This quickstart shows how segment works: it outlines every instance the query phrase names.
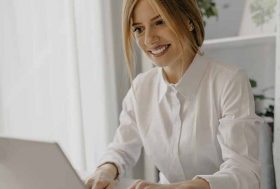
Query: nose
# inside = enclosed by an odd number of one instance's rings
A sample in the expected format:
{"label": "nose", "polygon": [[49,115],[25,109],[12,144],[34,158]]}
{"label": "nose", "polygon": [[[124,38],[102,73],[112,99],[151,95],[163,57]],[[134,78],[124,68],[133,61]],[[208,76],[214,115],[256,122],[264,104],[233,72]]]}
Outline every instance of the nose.
{"label": "nose", "polygon": [[159,41],[159,36],[158,36],[156,31],[152,28],[147,28],[145,32],[145,38],[144,42],[146,46],[152,45],[153,44]]}

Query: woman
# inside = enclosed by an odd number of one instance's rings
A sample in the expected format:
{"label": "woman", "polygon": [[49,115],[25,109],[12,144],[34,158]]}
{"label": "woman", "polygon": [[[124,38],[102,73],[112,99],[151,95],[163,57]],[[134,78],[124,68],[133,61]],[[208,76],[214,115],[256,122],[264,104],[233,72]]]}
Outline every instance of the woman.
{"label": "woman", "polygon": [[132,43],[134,39],[139,47],[157,66],[150,70],[137,76],[123,102],[123,108],[120,118],[120,125],[114,138],[95,173],[87,182],[87,187],[97,189],[112,188],[115,180],[123,175],[127,169],[135,165],[140,155],[142,146],[160,171],[160,183],[152,183],[141,180],[136,181],[130,188],[135,189],[228,189],[258,189],[260,184],[260,177],[258,161],[258,118],[255,114],[253,97],[248,79],[242,70],[235,66],[216,62],[205,58],[200,51],[204,38],[203,21],[195,0],[123,0],[123,33],[125,53],[129,67],[132,68],[133,57]]}

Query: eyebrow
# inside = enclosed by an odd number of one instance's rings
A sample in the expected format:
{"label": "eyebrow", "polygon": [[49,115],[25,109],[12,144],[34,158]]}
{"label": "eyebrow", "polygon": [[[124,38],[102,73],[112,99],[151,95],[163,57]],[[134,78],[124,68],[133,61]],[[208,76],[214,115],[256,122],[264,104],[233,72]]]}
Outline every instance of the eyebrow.
{"label": "eyebrow", "polygon": [[[161,17],[162,16],[158,15],[154,17],[150,20],[153,21]],[[139,25],[142,23],[133,23],[132,26]]]}

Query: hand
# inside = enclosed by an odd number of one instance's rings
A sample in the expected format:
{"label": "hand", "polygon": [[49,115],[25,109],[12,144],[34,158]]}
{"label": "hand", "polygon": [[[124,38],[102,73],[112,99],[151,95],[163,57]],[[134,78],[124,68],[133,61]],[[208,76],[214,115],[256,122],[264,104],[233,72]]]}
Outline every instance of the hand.
{"label": "hand", "polygon": [[85,183],[87,189],[113,189],[113,188],[116,183],[115,176],[116,178],[117,172],[116,168],[114,165],[110,164],[105,164],[96,169],[96,170],[93,175],[88,178]]}
{"label": "hand", "polygon": [[181,182],[180,183],[166,184],[157,184],[141,180],[138,180],[133,183],[129,188],[130,189],[210,189],[209,183],[206,180],[202,179],[199,178],[194,180]]}
{"label": "hand", "polygon": [[162,184],[158,184],[145,181],[141,180],[138,180],[134,182],[129,188],[130,189],[171,189],[171,187],[168,187],[169,185]]}
{"label": "hand", "polygon": [[201,178],[197,178],[193,180],[190,180],[178,183],[170,184],[174,187],[170,187],[170,188],[179,189],[210,189],[210,185],[209,185],[208,181],[205,180]]}

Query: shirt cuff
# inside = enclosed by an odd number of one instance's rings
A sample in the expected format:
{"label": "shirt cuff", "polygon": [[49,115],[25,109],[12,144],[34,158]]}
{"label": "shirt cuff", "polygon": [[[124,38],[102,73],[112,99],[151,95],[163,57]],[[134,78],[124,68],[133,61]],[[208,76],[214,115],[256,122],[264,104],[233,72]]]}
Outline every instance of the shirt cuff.
{"label": "shirt cuff", "polygon": [[209,183],[210,189],[223,189],[227,188],[229,189],[234,188],[238,188],[238,186],[236,186],[236,183],[233,178],[232,175],[224,174],[216,174],[212,175],[199,175],[195,176],[192,180],[196,179],[201,178],[205,180]]}
{"label": "shirt cuff", "polygon": [[101,162],[96,166],[98,167],[106,163],[106,162],[115,163],[113,164],[117,167],[118,171],[117,169],[118,173],[118,178],[122,177],[124,175],[124,171],[125,172],[123,167],[122,167],[120,162],[115,159],[109,159],[111,158],[107,159],[109,158],[105,158],[101,160]]}

